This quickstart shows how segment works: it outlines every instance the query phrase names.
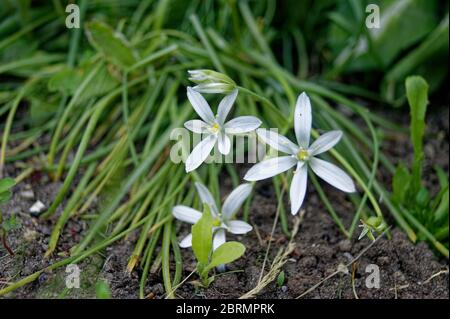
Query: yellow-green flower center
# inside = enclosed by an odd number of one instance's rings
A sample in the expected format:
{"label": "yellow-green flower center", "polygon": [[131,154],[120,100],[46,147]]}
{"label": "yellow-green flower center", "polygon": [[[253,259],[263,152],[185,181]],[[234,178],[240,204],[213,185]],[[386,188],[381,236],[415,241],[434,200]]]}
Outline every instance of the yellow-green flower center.
{"label": "yellow-green flower center", "polygon": [[297,154],[297,158],[301,161],[304,161],[308,159],[309,158],[309,154],[307,150],[302,149],[301,148]]}
{"label": "yellow-green flower center", "polygon": [[214,134],[219,132],[220,128],[219,124],[215,123],[216,124],[213,124],[210,128],[211,133],[213,133]]}
{"label": "yellow-green flower center", "polygon": [[222,224],[221,223],[220,219],[215,219],[213,222],[213,226],[216,227],[218,227]]}

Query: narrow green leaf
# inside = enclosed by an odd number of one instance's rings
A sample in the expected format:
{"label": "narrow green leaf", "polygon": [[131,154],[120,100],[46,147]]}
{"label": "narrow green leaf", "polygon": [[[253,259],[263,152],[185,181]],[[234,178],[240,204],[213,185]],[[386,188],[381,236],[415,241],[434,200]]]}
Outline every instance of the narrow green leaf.
{"label": "narrow green leaf", "polygon": [[207,272],[218,265],[230,263],[237,259],[243,255],[245,251],[245,246],[238,242],[230,241],[232,242],[227,242],[218,247],[213,253],[212,255],[210,264],[204,269],[204,272]]}
{"label": "narrow green leaf", "polygon": [[441,168],[442,167],[436,166],[435,169],[439,182],[440,188],[443,189],[448,188],[449,184],[449,178],[448,174]]}
{"label": "narrow green leaf", "polygon": [[428,190],[424,187],[421,187],[415,198],[417,206],[425,209],[429,203],[430,199],[430,195]]}
{"label": "narrow green leaf", "polygon": [[435,236],[437,240],[443,240],[448,238],[449,236],[449,226],[447,225],[443,227],[436,232],[436,236]]}
{"label": "narrow green leaf", "polygon": [[199,219],[197,223],[192,226],[192,245],[193,251],[199,263],[206,265],[209,261],[209,256],[212,249],[213,222],[213,218],[211,214],[209,206],[205,204],[205,208],[201,218]]}
{"label": "narrow green leaf", "polygon": [[438,221],[444,220],[444,219],[448,221],[449,211],[449,193],[448,188],[446,192],[445,192],[441,198],[439,205],[434,213],[435,219],[435,221],[440,222]]}

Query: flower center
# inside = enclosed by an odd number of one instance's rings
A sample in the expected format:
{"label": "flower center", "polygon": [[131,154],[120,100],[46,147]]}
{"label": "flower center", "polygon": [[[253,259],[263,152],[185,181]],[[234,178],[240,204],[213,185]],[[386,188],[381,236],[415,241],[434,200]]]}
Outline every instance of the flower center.
{"label": "flower center", "polygon": [[209,129],[211,133],[215,134],[219,132],[220,128],[219,124],[216,123],[212,125]]}
{"label": "flower center", "polygon": [[308,159],[309,158],[309,154],[307,150],[302,149],[301,148],[297,154],[297,158],[301,161],[304,161]]}

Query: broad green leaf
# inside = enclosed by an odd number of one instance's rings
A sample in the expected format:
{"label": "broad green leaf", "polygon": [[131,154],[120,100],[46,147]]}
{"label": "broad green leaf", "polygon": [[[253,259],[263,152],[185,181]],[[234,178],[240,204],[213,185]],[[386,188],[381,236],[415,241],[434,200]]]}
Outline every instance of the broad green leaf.
{"label": "broad green leaf", "polygon": [[369,4],[374,4],[380,7],[380,28],[366,29],[371,39],[371,44],[363,32],[359,38],[355,37],[361,34],[361,28],[366,28],[365,20],[369,13],[363,11],[363,15],[356,16],[362,9],[354,10],[350,4],[357,2],[339,1],[335,13],[340,15],[340,21],[346,21],[346,25],[354,27],[351,33],[339,24],[332,23],[328,39],[331,49],[336,54],[335,64],[340,64],[347,71],[366,71],[374,69],[384,70],[403,52],[417,43],[437,25],[436,2],[427,0],[363,0],[359,8],[365,8]]}
{"label": "broad green leaf", "polygon": [[[102,65],[89,84],[80,96],[77,104],[80,104],[88,100],[93,97],[101,96],[109,92],[113,89],[118,85],[119,81],[111,75],[106,65]],[[89,65],[84,73],[86,77],[96,65]]]}
{"label": "broad green leaf", "polygon": [[36,94],[31,94],[28,98],[30,105],[29,109],[30,121],[33,125],[33,126],[37,126],[44,125],[50,118],[54,117],[58,109],[58,105],[55,100],[49,97],[45,97],[43,94],[38,93]]}
{"label": "broad green leaf", "polygon": [[111,292],[109,287],[107,283],[103,280],[99,280],[96,284],[96,299],[111,299]]}
{"label": "broad green leaf", "polygon": [[204,271],[207,272],[218,265],[230,263],[239,258],[244,254],[245,250],[245,246],[238,242],[230,241],[232,242],[227,242],[218,247],[213,253],[212,255],[210,264],[206,267]]}
{"label": "broad green leaf", "polygon": [[404,0],[400,1],[394,0],[385,1],[379,1],[381,19],[380,24],[380,28],[369,29],[373,42],[373,46],[378,52],[378,56],[387,67],[402,51],[415,43],[433,29],[438,23],[434,11],[437,7],[433,1],[425,0]]}
{"label": "broad green leaf", "polygon": [[284,285],[285,279],[285,272],[283,271],[281,271],[277,277],[277,285],[280,287]]}
{"label": "broad green leaf", "polygon": [[403,83],[406,77],[411,74],[415,74],[423,76],[427,81],[430,87],[430,92],[438,87],[448,74],[449,28],[449,19],[448,14],[437,27],[426,38],[418,47],[413,49],[398,61],[389,71],[384,77],[382,85],[383,94],[389,102],[400,101],[399,106],[404,104],[404,99],[399,97],[405,95]]}
{"label": "broad green leaf", "polygon": [[15,185],[15,180],[12,178],[2,178],[4,179],[0,179],[0,193],[1,193],[8,190]]}
{"label": "broad green leaf", "polygon": [[124,68],[130,67],[132,65],[136,62],[133,52],[122,35],[116,32],[107,25],[101,22],[95,21],[86,24],[87,33],[89,40],[94,47],[106,57],[109,61],[118,66]]}
{"label": "broad green leaf", "polygon": [[413,178],[413,187],[417,190],[420,188],[421,180],[422,161],[424,156],[423,151],[423,138],[425,130],[425,118],[428,101],[428,84],[421,76],[411,76],[406,79],[405,85],[406,87],[406,93],[408,101],[410,107],[411,121],[410,129],[411,133],[411,138],[414,150],[414,160],[412,172]]}
{"label": "broad green leaf", "polygon": [[[84,65],[76,69],[64,69],[52,76],[48,83],[48,89],[51,91],[58,91],[64,94],[73,95],[83,81],[90,73],[95,66],[93,63],[88,65]],[[92,79],[89,84],[79,97],[76,104],[81,104],[93,97],[100,96],[108,92],[113,89],[118,85],[119,81],[113,77],[106,66],[102,65]]]}
{"label": "broad green leaf", "polygon": [[395,173],[393,177],[392,185],[393,191],[393,196],[392,194],[393,199],[396,203],[400,204],[404,203],[406,195],[408,191],[411,180],[411,176],[406,166],[401,162],[397,167]]}
{"label": "broad green leaf", "polygon": [[212,248],[213,224],[213,218],[211,214],[209,206],[205,204],[205,208],[201,218],[199,219],[197,223],[192,226],[192,245],[193,251],[196,257],[198,262],[204,265],[208,264],[209,260],[209,256],[211,252]]}
{"label": "broad green leaf", "polygon": [[66,68],[54,74],[49,80],[48,83],[48,89],[53,92],[58,91],[64,94],[71,95],[75,92],[77,87],[82,83],[82,77],[80,73],[73,69]]}
{"label": "broad green leaf", "polygon": [[6,202],[7,201],[11,198],[12,194],[11,191],[7,190],[8,191],[4,191],[0,193],[0,203]]}

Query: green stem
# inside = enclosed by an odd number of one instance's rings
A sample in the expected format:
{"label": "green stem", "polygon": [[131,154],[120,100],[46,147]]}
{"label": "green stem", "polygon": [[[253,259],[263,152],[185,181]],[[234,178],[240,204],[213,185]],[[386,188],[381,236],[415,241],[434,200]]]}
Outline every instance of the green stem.
{"label": "green stem", "polygon": [[6,157],[6,150],[8,142],[8,138],[11,130],[12,124],[15,114],[22,99],[26,91],[26,86],[19,91],[19,92],[17,96],[13,102],[12,101],[12,106],[8,114],[5,127],[2,138],[2,142],[0,156],[0,178],[2,178],[3,174],[3,169]]}
{"label": "green stem", "polygon": [[167,296],[170,298],[174,298],[175,297],[171,294],[172,290],[172,281],[170,277],[170,252],[171,236],[172,222],[167,222],[164,228],[162,248],[162,271],[163,281]]}
{"label": "green stem", "polygon": [[60,136],[62,133],[65,124],[70,114],[74,108],[80,97],[93,79],[100,69],[103,63],[98,63],[90,73],[86,77],[77,89],[75,93],[67,106],[58,122],[58,124],[52,137],[47,161],[49,166],[53,165],[56,153],[56,150],[60,140]]}

